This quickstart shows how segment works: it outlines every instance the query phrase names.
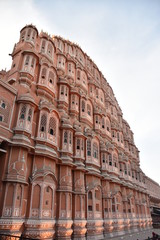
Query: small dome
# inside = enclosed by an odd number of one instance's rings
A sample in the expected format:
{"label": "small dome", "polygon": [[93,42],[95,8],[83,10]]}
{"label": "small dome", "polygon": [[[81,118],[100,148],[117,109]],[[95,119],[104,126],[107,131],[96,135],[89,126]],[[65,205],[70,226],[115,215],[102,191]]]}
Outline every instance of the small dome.
{"label": "small dome", "polygon": [[20,34],[25,28],[31,28],[35,30],[36,30],[38,36],[38,31],[36,27],[34,25],[30,24],[28,25],[27,25],[20,30]]}

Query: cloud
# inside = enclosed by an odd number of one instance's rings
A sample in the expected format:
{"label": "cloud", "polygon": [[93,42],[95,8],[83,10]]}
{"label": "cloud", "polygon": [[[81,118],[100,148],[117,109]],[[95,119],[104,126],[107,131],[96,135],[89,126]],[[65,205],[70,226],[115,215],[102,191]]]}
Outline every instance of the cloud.
{"label": "cloud", "polygon": [[15,1],[9,0],[1,0],[0,3],[0,19],[1,39],[0,50],[2,58],[1,56],[0,63],[0,68],[5,68],[9,69],[11,65],[11,59],[12,58],[7,55],[12,52],[14,45],[14,43],[18,42],[19,38],[19,33],[22,27],[23,27],[27,24],[33,23],[35,25],[40,29],[44,28],[47,32],[47,25],[45,19],[36,9],[36,7],[33,0],[13,0]]}

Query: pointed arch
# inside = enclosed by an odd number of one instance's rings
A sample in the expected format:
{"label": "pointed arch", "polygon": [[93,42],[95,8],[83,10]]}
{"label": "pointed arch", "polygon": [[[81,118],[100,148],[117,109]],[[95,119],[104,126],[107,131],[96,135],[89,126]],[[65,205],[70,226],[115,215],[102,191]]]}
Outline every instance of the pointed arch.
{"label": "pointed arch", "polygon": [[81,111],[84,112],[85,112],[85,100],[82,100],[81,104],[82,103],[81,107]]}
{"label": "pointed arch", "polygon": [[47,120],[47,116],[44,112],[41,117],[40,126],[40,130],[41,132],[45,132],[46,130]]}
{"label": "pointed arch", "polygon": [[56,118],[51,116],[49,120],[49,124],[48,131],[49,134],[55,136],[57,135],[57,130],[56,132],[57,128],[57,122]]}
{"label": "pointed arch", "polygon": [[33,193],[32,204],[32,209],[39,209],[40,207],[40,197],[41,187],[37,184],[36,184],[33,189]]}
{"label": "pointed arch", "polygon": [[89,156],[90,158],[91,154],[91,139],[89,137],[87,140],[87,156]]}

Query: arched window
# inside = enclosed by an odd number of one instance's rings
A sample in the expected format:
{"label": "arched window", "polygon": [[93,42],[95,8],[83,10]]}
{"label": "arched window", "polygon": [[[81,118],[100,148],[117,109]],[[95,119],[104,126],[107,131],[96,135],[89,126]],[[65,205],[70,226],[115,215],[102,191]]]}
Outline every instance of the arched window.
{"label": "arched window", "polygon": [[62,41],[59,40],[58,44],[58,48],[63,52],[63,45]]}
{"label": "arched window", "polygon": [[116,211],[115,198],[113,196],[112,201],[112,212],[115,212]]}
{"label": "arched window", "polygon": [[31,121],[32,113],[32,109],[30,107],[28,114],[28,118],[26,119],[30,122]]}
{"label": "arched window", "polygon": [[83,84],[87,85],[86,84],[86,80],[87,82],[86,77],[86,76],[83,72]]}
{"label": "arched window", "polygon": [[26,32],[27,31],[23,31],[21,36],[21,40],[24,41],[25,36]]}
{"label": "arched window", "polygon": [[104,102],[103,97],[103,95],[99,95],[101,96],[101,102]]}
{"label": "arched window", "polygon": [[111,113],[113,116],[113,107],[111,107]]}
{"label": "arched window", "polygon": [[105,121],[103,117],[102,119],[102,127],[104,130],[105,126]]}
{"label": "arched window", "polygon": [[77,145],[76,149],[78,149],[79,151],[80,147],[80,139],[77,139]]}
{"label": "arched window", "polygon": [[95,119],[96,124],[98,124],[98,116],[96,114]]}
{"label": "arched window", "polygon": [[65,65],[65,58],[61,56],[58,56],[57,66],[64,69]]}
{"label": "arched window", "polygon": [[93,211],[93,204],[92,200],[93,198],[92,193],[90,190],[88,193],[88,211]]}
{"label": "arched window", "polygon": [[108,132],[110,132],[110,124],[108,120],[106,120],[106,127]]}
{"label": "arched window", "polygon": [[49,123],[48,133],[51,135],[56,136],[56,119],[53,117],[51,117]]}
{"label": "arched window", "polygon": [[38,184],[34,186],[33,196],[32,201],[32,208],[35,209],[39,209],[40,205],[40,198],[41,192],[41,188]]}
{"label": "arched window", "polygon": [[91,156],[91,139],[88,139],[87,142],[87,156]]}
{"label": "arched window", "polygon": [[44,113],[41,117],[40,130],[41,132],[45,132],[46,131],[47,117]]}
{"label": "arched window", "polygon": [[16,200],[15,204],[17,208],[20,208],[21,206],[22,190],[22,186],[20,185],[18,185],[17,188],[17,193]]}
{"label": "arched window", "polygon": [[122,172],[122,163],[119,164],[120,168],[120,172]]}
{"label": "arched window", "polygon": [[48,81],[52,84],[54,85],[54,74],[51,70],[49,73]]}
{"label": "arched window", "polygon": [[99,74],[100,73],[96,72],[96,79],[99,83],[99,77],[100,79],[99,75]]}
{"label": "arched window", "polygon": [[84,150],[84,141],[85,140],[81,139],[81,150]]}
{"label": "arched window", "polygon": [[71,73],[72,67],[71,63],[68,63],[68,72]]}
{"label": "arched window", "polygon": [[32,40],[34,41],[36,33],[34,30],[32,33]]}
{"label": "arched window", "polygon": [[114,116],[117,117],[117,112],[115,107],[114,110]]}
{"label": "arched window", "polygon": [[72,104],[75,104],[75,95],[72,95]]}
{"label": "arched window", "polygon": [[118,167],[118,162],[117,155],[115,154],[113,154],[113,159],[114,167]]}
{"label": "arched window", "polygon": [[112,166],[112,156],[113,155],[109,154],[109,165]]}
{"label": "arched window", "polygon": [[29,64],[30,56],[27,55],[25,61],[25,66],[28,66]]}
{"label": "arched window", "polygon": [[117,139],[119,143],[120,141],[120,136],[118,131],[117,133]]}
{"label": "arched window", "polygon": [[15,190],[14,185],[13,184],[9,184],[8,187],[6,199],[5,205],[8,207],[12,207],[13,205],[13,198]]}
{"label": "arched window", "polygon": [[64,143],[67,143],[68,141],[68,134],[66,130],[64,133]]}
{"label": "arched window", "polygon": [[62,57],[60,56],[58,56],[58,65],[61,65],[62,63]]}
{"label": "arched window", "polygon": [[31,66],[33,69],[34,67],[35,61],[34,57],[32,57]]}
{"label": "arched window", "polygon": [[128,212],[131,213],[131,203],[129,198],[128,201]]}
{"label": "arched window", "polygon": [[99,144],[95,143],[93,145],[93,157],[97,159],[98,159],[98,145]]}
{"label": "arched window", "polygon": [[46,186],[44,189],[45,194],[43,196],[43,209],[52,210],[52,198],[53,192],[51,187],[50,186]]}
{"label": "arched window", "polygon": [[124,167],[124,171],[127,176],[127,167],[125,163]]}
{"label": "arched window", "polygon": [[82,100],[82,112],[85,112],[85,102],[86,101]]}
{"label": "arched window", "polygon": [[91,115],[91,107],[88,103],[87,105],[87,112],[90,117]]}
{"label": "arched window", "polygon": [[112,136],[113,138],[117,136],[115,136],[115,131],[112,131]]}
{"label": "arched window", "polygon": [[98,200],[100,200],[100,196],[101,194],[99,189],[96,189],[95,192],[95,198]]}
{"label": "arched window", "polygon": [[61,86],[61,95],[64,95],[64,86]]}
{"label": "arched window", "polygon": [[123,143],[123,136],[121,132],[121,143]]}
{"label": "arched window", "polygon": [[69,50],[68,51],[71,56],[73,55],[72,51],[72,47],[70,46],[69,45]]}
{"label": "arched window", "polygon": [[[10,106],[7,101],[5,101],[2,99],[0,99],[0,117],[1,115],[0,121],[6,123],[8,123],[10,110]],[[21,105],[20,108],[21,110]],[[20,119],[20,114],[19,117]]]}
{"label": "arched window", "polygon": [[128,175],[131,176],[131,168],[129,163],[128,166]]}
{"label": "arched window", "polygon": [[68,89],[65,85],[65,96],[68,96]]}
{"label": "arched window", "polygon": [[48,192],[49,193],[51,189],[48,185],[46,188],[46,192]]}
{"label": "arched window", "polygon": [[72,134],[73,133],[69,132],[69,144],[72,144]]}
{"label": "arched window", "polygon": [[31,33],[31,29],[28,29],[27,36],[27,40],[31,39],[30,38]]}
{"label": "arched window", "polygon": [[42,42],[41,51],[44,53],[45,52],[46,42],[44,39]]}
{"label": "arched window", "polygon": [[77,70],[77,79],[80,80],[80,70]]}
{"label": "arched window", "polygon": [[24,61],[23,70],[31,73],[32,75],[33,73],[33,71],[35,67],[35,63],[36,61],[34,57],[30,55],[26,55],[24,59]]}
{"label": "arched window", "polygon": [[103,153],[102,156],[102,162],[105,163],[106,162],[105,153]]}
{"label": "arched window", "polygon": [[46,70],[46,68],[43,68],[41,73],[41,77],[42,79],[46,79],[47,68]]}
{"label": "arched window", "polygon": [[49,42],[47,50],[48,55],[52,56],[52,51],[53,49],[51,44]]}
{"label": "arched window", "polygon": [[96,98],[99,98],[98,89],[96,89]]}
{"label": "arched window", "polygon": [[26,109],[26,105],[23,105],[21,109],[20,115],[20,119],[25,119]]}
{"label": "arched window", "polygon": [[90,190],[88,193],[88,199],[92,199],[92,192]]}

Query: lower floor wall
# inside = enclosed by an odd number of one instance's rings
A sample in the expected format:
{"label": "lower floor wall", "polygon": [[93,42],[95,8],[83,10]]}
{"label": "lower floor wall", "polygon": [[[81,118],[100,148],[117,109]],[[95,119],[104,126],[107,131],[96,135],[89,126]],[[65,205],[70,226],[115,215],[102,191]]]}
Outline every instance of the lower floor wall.
{"label": "lower floor wall", "polygon": [[[58,160],[42,154],[42,152],[36,152],[36,154],[29,154],[27,149],[21,149],[13,146],[8,155],[4,157],[3,161],[7,167],[3,174],[3,181],[0,181],[0,232],[3,233],[37,239],[102,239],[141,229],[146,229],[152,227],[152,221],[150,213],[150,200],[144,182],[138,181],[134,178],[126,174],[119,174],[114,168],[110,174],[107,169],[101,173],[98,163],[91,163],[87,165],[86,159],[84,164],[82,159],[76,160],[76,164],[71,161],[69,155],[67,158],[61,157],[60,162]],[[2,162],[0,160],[0,169],[3,169]]]}
{"label": "lower floor wall", "polygon": [[110,237],[123,235],[124,234],[152,228],[152,220],[149,216],[137,217],[133,218],[132,216],[126,216],[126,218],[102,219],[79,219],[71,220],[67,219],[51,220],[39,220],[29,219],[25,220],[19,219],[0,219],[0,233],[7,234],[15,236],[22,236],[27,238],[42,239],[74,239],[78,240],[87,239],[106,239]]}

